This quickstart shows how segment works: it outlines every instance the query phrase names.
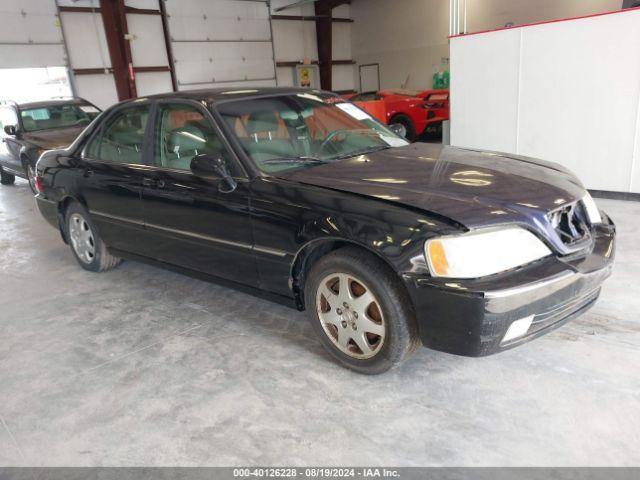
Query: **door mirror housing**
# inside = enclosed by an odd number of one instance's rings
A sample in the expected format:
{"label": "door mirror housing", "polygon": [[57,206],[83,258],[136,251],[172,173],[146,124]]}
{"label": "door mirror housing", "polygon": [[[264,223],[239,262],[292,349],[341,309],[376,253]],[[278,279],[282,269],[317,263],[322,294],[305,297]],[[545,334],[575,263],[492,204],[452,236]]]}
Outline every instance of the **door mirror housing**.
{"label": "door mirror housing", "polygon": [[224,193],[229,193],[235,190],[238,184],[230,174],[225,161],[222,157],[223,156],[207,154],[198,154],[192,160],[190,166],[191,171],[196,175],[205,178],[219,178],[223,180],[223,184],[220,187],[220,191]]}
{"label": "door mirror housing", "polygon": [[388,126],[388,128],[394,133],[399,136],[405,139],[407,135],[407,131],[405,126],[399,123],[395,124],[393,124]]}
{"label": "door mirror housing", "polygon": [[4,125],[4,130],[5,134],[12,136],[16,136],[17,134],[17,127],[14,125],[6,125],[5,127]]}

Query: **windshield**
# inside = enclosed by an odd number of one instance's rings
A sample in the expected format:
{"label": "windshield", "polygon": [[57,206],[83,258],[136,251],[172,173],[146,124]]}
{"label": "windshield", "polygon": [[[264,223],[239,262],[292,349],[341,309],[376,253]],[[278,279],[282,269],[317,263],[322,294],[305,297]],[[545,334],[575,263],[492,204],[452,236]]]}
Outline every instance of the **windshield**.
{"label": "windshield", "polygon": [[32,131],[88,125],[100,112],[97,108],[92,105],[88,104],[77,105],[73,104],[56,105],[46,106],[21,110],[21,119],[25,131]]}
{"label": "windshield", "polygon": [[301,93],[274,97],[226,102],[218,105],[217,109],[232,132],[239,140],[247,154],[262,171],[269,173],[308,167],[378,150],[408,145],[407,141],[395,134],[356,106],[331,95]]}

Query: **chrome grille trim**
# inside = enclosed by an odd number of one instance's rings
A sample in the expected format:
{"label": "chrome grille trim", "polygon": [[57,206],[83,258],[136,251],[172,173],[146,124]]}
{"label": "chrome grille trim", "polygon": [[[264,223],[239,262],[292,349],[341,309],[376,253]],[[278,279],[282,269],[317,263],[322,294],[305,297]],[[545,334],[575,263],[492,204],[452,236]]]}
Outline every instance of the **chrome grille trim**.
{"label": "chrome grille trim", "polygon": [[581,247],[591,242],[592,237],[591,232],[592,225],[589,222],[585,207],[579,199],[577,201],[567,204],[547,214],[548,220],[562,243],[566,246],[572,248],[577,247]]}

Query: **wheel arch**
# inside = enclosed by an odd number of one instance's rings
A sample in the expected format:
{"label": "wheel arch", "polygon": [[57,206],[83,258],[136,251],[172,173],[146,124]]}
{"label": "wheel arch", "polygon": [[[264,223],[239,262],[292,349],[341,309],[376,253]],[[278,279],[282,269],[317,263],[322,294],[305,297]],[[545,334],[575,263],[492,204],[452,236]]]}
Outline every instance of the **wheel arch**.
{"label": "wheel arch", "polygon": [[309,241],[297,251],[291,267],[289,283],[292,291],[294,295],[296,304],[299,310],[305,310],[304,288],[308,273],[315,264],[324,256],[332,252],[345,247],[355,247],[371,254],[380,260],[394,272],[398,279],[401,280],[392,262],[378,251],[367,246],[361,243],[350,239],[337,237],[324,237]]}
{"label": "wheel arch", "polygon": [[415,123],[409,114],[401,111],[399,111],[394,113],[390,116],[389,123],[390,124],[395,119],[402,117],[410,122],[413,126],[415,129]]}
{"label": "wheel arch", "polygon": [[66,195],[58,201],[58,221],[60,233],[64,242],[67,244],[69,243],[66,233],[65,225],[65,221],[66,211],[72,203],[76,202],[85,207],[86,209],[86,204],[82,201],[75,197],[71,195]]}

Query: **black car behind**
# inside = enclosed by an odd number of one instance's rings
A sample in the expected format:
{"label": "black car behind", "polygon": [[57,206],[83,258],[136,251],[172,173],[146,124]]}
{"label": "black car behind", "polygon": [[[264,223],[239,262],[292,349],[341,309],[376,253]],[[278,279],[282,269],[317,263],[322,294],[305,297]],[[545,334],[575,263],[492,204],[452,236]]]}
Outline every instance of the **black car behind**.
{"label": "black car behind", "polygon": [[14,102],[0,102],[0,180],[2,185],[12,185],[16,176],[28,179],[33,192],[37,194],[34,175],[36,162],[42,152],[51,149],[63,148],[69,145],[78,135],[100,112],[96,106],[79,97],[65,100],[52,100],[18,104]]}

